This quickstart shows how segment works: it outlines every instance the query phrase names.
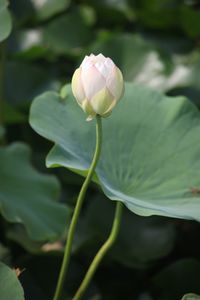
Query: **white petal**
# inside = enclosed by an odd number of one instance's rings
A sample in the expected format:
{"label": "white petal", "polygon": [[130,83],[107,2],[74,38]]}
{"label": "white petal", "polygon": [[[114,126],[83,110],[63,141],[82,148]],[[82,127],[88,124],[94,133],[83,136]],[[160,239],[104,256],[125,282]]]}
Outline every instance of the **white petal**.
{"label": "white petal", "polygon": [[100,61],[104,62],[106,59],[106,57],[101,53],[97,55],[96,58],[97,62]]}
{"label": "white petal", "polygon": [[112,94],[116,100],[116,101],[120,99],[123,95],[124,91],[124,83],[123,76],[120,70],[116,67],[112,69],[114,70],[113,71],[107,79],[106,86],[107,84],[107,87]]}
{"label": "white petal", "polygon": [[85,57],[82,62],[81,65],[82,66],[83,65],[88,61],[89,57],[90,56],[85,56]]}
{"label": "white petal", "polygon": [[96,65],[95,66],[97,69],[105,79],[108,77],[110,72],[111,72],[110,68],[107,67],[104,62],[98,62],[94,64]]}
{"label": "white petal", "polygon": [[102,55],[104,58],[104,60],[102,61],[97,61],[99,62],[95,63],[95,66],[103,76],[105,78],[106,78],[111,74],[109,73],[113,72],[113,67],[114,69],[115,65],[111,59],[110,58],[106,58]]}
{"label": "white petal", "polygon": [[78,68],[74,73],[72,79],[72,83],[71,88],[72,86],[72,91],[79,104],[81,104],[84,99],[85,99],[85,95],[83,87],[81,80],[81,68]]}
{"label": "white petal", "polygon": [[84,91],[87,99],[89,100],[99,91],[104,87],[106,86],[106,82],[102,75],[100,73],[94,66],[90,67],[84,67],[83,65],[81,73],[81,83],[82,81]]}
{"label": "white petal", "polygon": [[109,58],[106,58],[105,63],[106,67],[111,69],[111,68],[115,67],[115,65],[113,61]]}

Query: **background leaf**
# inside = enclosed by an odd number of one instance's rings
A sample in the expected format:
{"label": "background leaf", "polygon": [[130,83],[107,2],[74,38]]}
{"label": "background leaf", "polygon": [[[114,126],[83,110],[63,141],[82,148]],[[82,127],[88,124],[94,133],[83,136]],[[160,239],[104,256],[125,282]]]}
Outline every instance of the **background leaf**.
{"label": "background leaf", "polygon": [[11,31],[12,24],[11,23],[11,17],[9,12],[7,8],[8,4],[9,3],[5,0],[0,0],[0,42],[7,38]]}
{"label": "background leaf", "polygon": [[58,13],[62,12],[64,10],[69,6],[70,0],[59,0],[61,1],[53,0],[43,1],[31,0],[32,4],[36,13],[37,18],[40,20],[44,20],[49,18],[53,16]]}
{"label": "background leaf", "polygon": [[5,132],[4,128],[0,125],[0,141],[2,139],[5,133]]}
{"label": "background leaf", "polygon": [[[191,82],[195,81],[195,73],[193,80],[191,80],[192,74],[197,62],[192,63],[191,53],[189,57],[186,55],[169,55],[169,53],[158,44],[158,41],[152,40],[148,37],[142,37],[142,35],[124,34],[112,34],[107,32],[99,35],[99,37],[91,47],[91,52],[97,54],[101,51],[105,55],[112,58],[122,71],[126,81],[135,83],[144,84],[162,91],[167,91],[179,86],[188,86]],[[169,47],[169,41],[167,44]]]}
{"label": "background leaf", "polygon": [[160,77],[164,76],[169,70],[169,64],[168,66],[168,70],[164,60],[162,60],[160,54],[154,45],[146,42],[141,36],[137,35],[127,34],[119,35],[111,35],[108,33],[104,38],[105,32],[104,35],[100,35],[98,41],[97,39],[91,48],[91,52],[98,54],[98,52],[102,52],[105,56],[111,57],[120,68],[122,70],[125,80],[137,83],[147,83],[152,86],[156,80],[160,82]]}
{"label": "background leaf", "polygon": [[176,27],[177,25],[177,18],[176,18],[178,11],[178,1],[176,0],[163,0],[165,1],[153,0],[154,1],[150,2],[147,0],[143,0],[141,1],[137,1],[134,3],[139,21],[143,23],[145,26],[149,26],[151,28],[163,28],[161,29],[168,28],[168,29]]}
{"label": "background leaf", "polygon": [[185,296],[181,299],[184,300],[199,300],[200,298],[200,296],[190,293],[190,294],[183,295]]}
{"label": "background leaf", "polygon": [[0,212],[7,221],[17,223],[22,223],[25,227],[30,237],[35,240],[53,240],[58,238],[63,234],[66,222],[69,217],[70,210],[65,206],[56,202],[59,195],[59,189],[60,187],[58,181],[52,176],[41,174],[32,167],[30,163],[30,151],[29,147],[21,143],[16,143],[6,147],[0,148],[0,163],[1,167],[0,172]]}
{"label": "background leaf", "polygon": [[[39,66],[36,66],[30,63],[9,62],[6,66],[5,75],[6,76],[5,95],[8,102],[14,105],[22,105],[29,102],[30,103],[33,97],[35,97],[39,93],[46,88],[54,88],[59,87],[59,83],[55,80],[53,75],[51,71]],[[12,78],[12,81],[9,79]]]}
{"label": "background leaf", "polygon": [[10,269],[9,267],[4,264],[0,262],[0,293],[3,300],[9,300],[13,299],[18,300],[24,300],[24,293],[21,285],[14,270]]}
{"label": "background leaf", "polygon": [[191,291],[193,291],[198,294],[200,291],[198,279],[200,274],[200,264],[198,260],[192,259],[183,259],[173,263],[162,270],[153,278],[153,284],[157,294],[158,299],[162,300],[166,300],[170,299],[172,300],[181,299],[182,295]]}
{"label": "background leaf", "polygon": [[74,53],[78,55],[81,50],[81,48],[85,46],[91,40],[93,36],[86,23],[82,15],[79,10],[63,15],[47,24],[43,29],[43,42],[46,47],[58,54],[66,55],[67,53],[72,54]]}
{"label": "background leaf", "polygon": [[181,17],[180,18],[181,24],[183,28],[189,36],[194,37],[199,37],[200,35],[200,12],[197,10],[185,5],[183,5],[180,10]]}

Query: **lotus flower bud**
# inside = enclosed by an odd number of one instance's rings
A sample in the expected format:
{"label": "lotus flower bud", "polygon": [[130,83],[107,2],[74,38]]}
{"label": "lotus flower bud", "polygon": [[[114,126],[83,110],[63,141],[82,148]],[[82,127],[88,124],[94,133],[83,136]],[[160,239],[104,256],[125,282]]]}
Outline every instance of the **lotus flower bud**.
{"label": "lotus flower bud", "polygon": [[123,95],[124,89],[124,84],[123,77],[121,72],[116,66],[113,61],[109,58],[104,57],[104,55],[100,54],[96,56],[92,54],[90,56],[86,56],[78,69],[75,70],[72,80],[72,91],[78,103],[87,114],[88,116],[87,120],[91,120],[97,115],[104,117],[109,115],[116,104]]}

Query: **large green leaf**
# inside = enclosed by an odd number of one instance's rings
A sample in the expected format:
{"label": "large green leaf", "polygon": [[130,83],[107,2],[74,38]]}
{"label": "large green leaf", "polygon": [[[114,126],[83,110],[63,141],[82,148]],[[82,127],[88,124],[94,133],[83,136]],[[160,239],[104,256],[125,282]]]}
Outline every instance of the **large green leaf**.
{"label": "large green leaf", "polygon": [[56,202],[59,194],[59,183],[53,176],[45,175],[39,173],[30,165],[30,149],[24,144],[20,143],[16,143],[9,146],[0,148],[0,212],[7,221],[11,222],[22,223],[25,227],[30,237],[35,240],[53,240],[60,237],[64,230],[69,214],[69,209],[65,206]]}
{"label": "large green leaf", "polygon": [[8,1],[6,0],[0,0],[0,42],[5,39],[7,38],[11,31],[11,25],[12,27],[11,21],[11,17],[9,12],[7,8],[8,5]]}
{"label": "large green leaf", "polygon": [[2,263],[0,263],[0,293],[2,300],[9,300],[13,299],[18,300],[24,300],[24,294],[23,289],[20,283],[14,270],[10,269],[9,267]]}
{"label": "large green leaf", "polygon": [[[167,97],[143,86],[137,86],[130,84],[126,84],[125,93],[123,99],[117,106],[110,117],[103,120],[103,144],[101,156],[96,172],[100,184],[107,197],[113,200],[120,200],[132,211],[142,216],[159,215],[181,218],[200,220],[200,197],[198,191],[200,187],[200,178],[199,174],[200,164],[200,116],[197,108],[184,97]],[[51,92],[45,93],[37,98],[33,103],[31,110],[30,122],[32,126],[38,133],[56,144],[47,158],[47,167],[62,166],[85,171],[90,165],[95,142],[95,122],[85,122],[86,117],[75,101],[68,86],[69,94],[66,101],[60,98],[58,94]]]}

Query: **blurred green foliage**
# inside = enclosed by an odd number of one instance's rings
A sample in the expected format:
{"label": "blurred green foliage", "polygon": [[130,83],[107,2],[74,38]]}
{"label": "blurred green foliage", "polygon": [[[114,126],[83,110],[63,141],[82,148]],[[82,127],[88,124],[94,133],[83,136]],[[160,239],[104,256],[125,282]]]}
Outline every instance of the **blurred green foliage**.
{"label": "blurred green foliage", "polygon": [[[122,70],[126,81],[142,84],[152,87],[169,95],[184,95],[200,108],[200,4],[198,0],[74,0],[10,0],[10,2],[0,0],[0,139],[2,145],[0,151],[0,206],[0,259],[11,266],[18,266],[27,269],[19,276],[25,291],[26,300],[48,300],[52,295],[63,250],[65,227],[65,215],[69,216],[82,182],[82,178],[64,169],[46,170],[44,161],[51,144],[35,134],[28,124],[29,107],[33,98],[46,90],[59,91],[62,86],[71,80],[72,74],[84,56],[92,52],[110,56]],[[144,218],[125,212],[121,232],[118,242],[106,258],[96,275],[85,299],[122,300],[179,300],[186,293],[200,294],[200,226],[198,222],[156,217]],[[113,205],[106,200],[96,185],[92,185],[88,194],[88,200],[83,211],[75,239],[69,282],[67,283],[68,299],[77,287],[94,254],[107,235],[114,210]],[[32,149],[32,167],[26,153]],[[191,294],[182,299],[199,299]],[[102,204],[104,214],[96,213]],[[55,216],[62,210],[59,219]],[[19,212],[18,219],[13,215]],[[13,276],[8,269],[8,276]],[[8,212],[4,213],[7,206]]]}

